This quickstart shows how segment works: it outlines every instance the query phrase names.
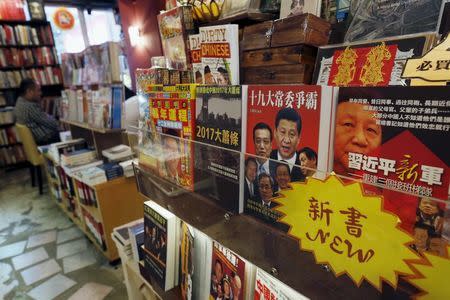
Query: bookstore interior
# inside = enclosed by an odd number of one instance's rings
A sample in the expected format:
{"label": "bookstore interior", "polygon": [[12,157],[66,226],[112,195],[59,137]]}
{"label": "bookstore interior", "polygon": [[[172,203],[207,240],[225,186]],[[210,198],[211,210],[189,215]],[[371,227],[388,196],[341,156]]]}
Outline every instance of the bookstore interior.
{"label": "bookstore interior", "polygon": [[450,299],[450,0],[0,0],[0,299],[90,299],[277,300],[320,299]]}

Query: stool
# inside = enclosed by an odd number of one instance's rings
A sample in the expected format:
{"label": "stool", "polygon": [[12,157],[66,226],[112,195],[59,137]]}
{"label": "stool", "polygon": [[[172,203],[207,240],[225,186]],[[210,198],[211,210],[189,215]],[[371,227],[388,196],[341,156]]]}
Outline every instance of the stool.
{"label": "stool", "polygon": [[35,174],[37,174],[37,178],[39,190],[39,194],[42,195],[43,193],[42,170],[41,166],[44,164],[44,159],[41,153],[39,153],[36,143],[32,134],[30,130],[27,126],[22,124],[16,123],[16,128],[24,149],[27,160],[30,164],[30,172],[32,184],[33,188],[35,185]]}

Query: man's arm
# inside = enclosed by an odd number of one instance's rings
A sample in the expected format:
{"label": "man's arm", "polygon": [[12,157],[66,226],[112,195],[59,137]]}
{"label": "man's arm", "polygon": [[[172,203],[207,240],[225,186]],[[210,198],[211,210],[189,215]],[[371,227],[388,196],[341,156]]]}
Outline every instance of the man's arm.
{"label": "man's arm", "polygon": [[47,128],[53,130],[57,131],[58,129],[58,122],[47,114],[37,105],[36,104],[36,109],[30,110],[29,112],[29,116],[32,121],[39,125]]}

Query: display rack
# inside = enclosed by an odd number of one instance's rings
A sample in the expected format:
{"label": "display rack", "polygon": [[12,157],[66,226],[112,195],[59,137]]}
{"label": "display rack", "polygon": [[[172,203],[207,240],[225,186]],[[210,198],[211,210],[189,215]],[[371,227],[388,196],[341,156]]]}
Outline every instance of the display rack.
{"label": "display rack", "polygon": [[[68,177],[69,183],[75,188],[71,189],[63,184],[60,176],[58,176],[59,172],[62,167],[49,156],[45,155],[47,170],[47,176],[51,193],[56,202],[61,209],[85,234],[88,238],[95,246],[111,262],[117,260],[119,256],[115,245],[111,238],[111,234],[114,228],[123,224],[142,217],[143,197],[138,194],[134,178],[130,178],[120,177],[107,182],[89,187],[94,191],[97,202],[97,206],[86,205],[81,202],[79,193],[76,187],[77,179],[73,176]],[[100,158],[103,150],[119,144],[128,144],[127,136],[120,131],[104,131],[100,132],[84,124],[77,124],[70,122],[69,125],[73,138],[85,138],[89,146],[95,148]],[[83,211],[90,215],[97,222],[102,224],[104,243],[100,242],[94,235],[89,228],[85,219]]]}

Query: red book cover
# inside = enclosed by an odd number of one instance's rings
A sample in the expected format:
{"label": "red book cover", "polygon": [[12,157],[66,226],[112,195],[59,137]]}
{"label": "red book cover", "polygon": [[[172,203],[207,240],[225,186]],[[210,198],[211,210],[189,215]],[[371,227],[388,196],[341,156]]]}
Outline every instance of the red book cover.
{"label": "red book cover", "polygon": [[[253,215],[274,224],[280,215],[272,209],[279,205],[272,199],[285,189],[290,189],[290,182],[304,181],[306,177],[313,176],[324,179],[327,171],[331,171],[331,162],[329,158],[331,131],[333,120],[333,114],[336,103],[336,99],[333,88],[327,87],[303,85],[248,85],[247,112],[247,133],[246,152],[248,156],[245,163],[244,194],[244,209],[246,213]],[[318,169],[322,172],[314,172]]]}
{"label": "red book cover", "polygon": [[0,20],[7,20],[24,21],[26,20],[24,10],[24,5],[22,0],[2,0],[0,3]]}
{"label": "red book cover", "polygon": [[[417,249],[431,251],[437,254],[443,254],[447,241],[441,239],[445,206],[444,202],[448,200],[448,191],[450,179],[449,159],[448,150],[450,146],[450,111],[450,87],[387,87],[385,88],[342,88],[339,93],[339,102],[336,114],[336,125],[334,145],[334,171],[339,175],[344,175],[366,183],[365,187],[366,193],[384,196],[384,208],[396,214],[401,220],[400,226],[415,236]],[[441,203],[432,198],[441,199]]]}
{"label": "red book cover", "polygon": [[185,92],[175,93],[173,93],[174,98],[150,98],[151,112],[151,117],[157,132],[161,134],[155,138],[160,142],[163,155],[159,169],[160,176],[169,180],[189,190],[193,190],[194,180],[193,146],[188,140],[193,139],[193,134],[195,118],[195,96],[192,100],[190,94]]}
{"label": "red book cover", "polygon": [[[215,300],[216,299],[225,299],[244,300],[244,288],[247,286],[245,280],[245,262],[237,255],[217,242],[213,241],[211,277],[210,292],[209,299]],[[240,281],[241,285],[235,283]]]}

